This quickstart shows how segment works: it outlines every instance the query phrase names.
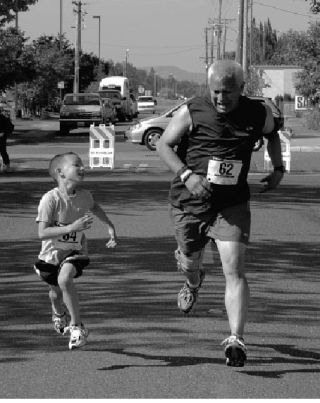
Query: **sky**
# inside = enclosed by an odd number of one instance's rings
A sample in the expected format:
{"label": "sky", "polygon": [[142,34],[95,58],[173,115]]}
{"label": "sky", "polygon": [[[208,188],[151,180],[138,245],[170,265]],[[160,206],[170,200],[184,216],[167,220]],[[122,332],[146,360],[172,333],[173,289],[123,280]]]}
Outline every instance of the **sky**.
{"label": "sky", "polygon": [[[219,10],[219,0],[82,0],[83,20],[81,35],[82,51],[99,55],[99,20],[92,16],[100,16],[100,54],[103,59],[121,63],[126,59],[137,68],[155,66],[176,66],[191,72],[205,72],[205,28],[210,25],[210,20],[218,20]],[[253,0],[252,14],[257,22],[265,22],[269,17],[272,27],[279,32],[286,32],[291,29],[302,31],[308,30],[309,22],[320,21],[320,15],[314,16],[309,10],[309,3],[304,0]],[[28,12],[19,13],[19,27],[30,40],[35,39],[44,34],[49,35],[58,35],[60,31],[60,0],[39,0],[36,4],[31,6]],[[226,49],[235,51],[238,25],[238,12],[239,0],[222,0],[221,18],[227,20],[227,30]],[[76,22],[76,14],[72,11],[75,7],[72,0],[62,0],[62,30],[69,41],[75,44]]]}

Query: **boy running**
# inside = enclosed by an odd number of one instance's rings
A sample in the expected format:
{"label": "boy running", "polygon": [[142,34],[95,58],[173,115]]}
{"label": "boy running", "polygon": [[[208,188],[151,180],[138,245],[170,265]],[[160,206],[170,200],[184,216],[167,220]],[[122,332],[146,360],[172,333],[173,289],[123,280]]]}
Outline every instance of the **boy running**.
{"label": "boy running", "polygon": [[[118,245],[114,226],[100,206],[93,198],[90,192],[78,186],[84,181],[84,167],[81,159],[77,154],[70,152],[54,156],[49,165],[49,173],[58,185],[43,195],[38,207],[38,214],[36,220],[39,225],[38,234],[42,242],[41,250],[34,268],[42,280],[49,284],[49,296],[52,307],[52,320],[55,330],[61,334],[70,333],[69,350],[80,347],[86,344],[88,332],[81,320],[78,297],[73,279],[82,275],[82,271],[89,263],[86,238],[83,231],[92,226],[93,218],[87,213],[91,212],[106,224],[110,239],[106,245],[109,249]],[[67,311],[71,318],[68,324]]]}

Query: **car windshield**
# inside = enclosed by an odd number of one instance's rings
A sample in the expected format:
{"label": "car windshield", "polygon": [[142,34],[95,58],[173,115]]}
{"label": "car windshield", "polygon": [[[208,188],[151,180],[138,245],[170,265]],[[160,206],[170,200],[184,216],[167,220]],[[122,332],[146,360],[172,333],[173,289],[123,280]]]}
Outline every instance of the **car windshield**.
{"label": "car windshield", "polygon": [[101,97],[102,98],[117,99],[121,99],[121,94],[117,91],[100,91],[99,93]]}
{"label": "car windshield", "polygon": [[152,102],[154,101],[152,97],[139,97],[138,100],[138,102]]}
{"label": "car windshield", "polygon": [[65,105],[100,105],[100,102],[99,97],[95,96],[71,95],[69,95],[65,97],[64,102]]}

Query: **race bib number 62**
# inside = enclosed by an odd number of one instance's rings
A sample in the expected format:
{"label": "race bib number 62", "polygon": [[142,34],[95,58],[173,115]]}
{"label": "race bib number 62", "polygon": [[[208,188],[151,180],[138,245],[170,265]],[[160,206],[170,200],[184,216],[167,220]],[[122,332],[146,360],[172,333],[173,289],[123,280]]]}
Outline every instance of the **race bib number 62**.
{"label": "race bib number 62", "polygon": [[239,175],[241,171],[242,166],[242,162],[238,160],[223,160],[213,158],[209,160],[208,166],[207,177],[208,182],[216,184],[225,185],[236,185],[238,181]]}

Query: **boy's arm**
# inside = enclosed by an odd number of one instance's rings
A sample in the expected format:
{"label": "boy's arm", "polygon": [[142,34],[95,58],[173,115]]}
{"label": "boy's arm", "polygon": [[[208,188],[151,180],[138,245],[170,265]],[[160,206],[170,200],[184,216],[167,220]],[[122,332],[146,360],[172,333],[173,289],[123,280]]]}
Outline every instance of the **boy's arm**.
{"label": "boy's arm", "polygon": [[117,246],[117,238],[115,228],[113,224],[99,204],[96,202],[94,202],[93,206],[90,210],[92,213],[104,223],[107,224],[109,236],[110,236],[110,239],[106,245],[108,248]]}
{"label": "boy's arm", "polygon": [[90,228],[93,221],[92,217],[87,215],[78,219],[72,223],[68,225],[62,226],[52,226],[49,222],[39,221],[38,230],[38,235],[41,240],[59,237],[63,235],[68,234],[74,231],[79,232],[83,231]]}

